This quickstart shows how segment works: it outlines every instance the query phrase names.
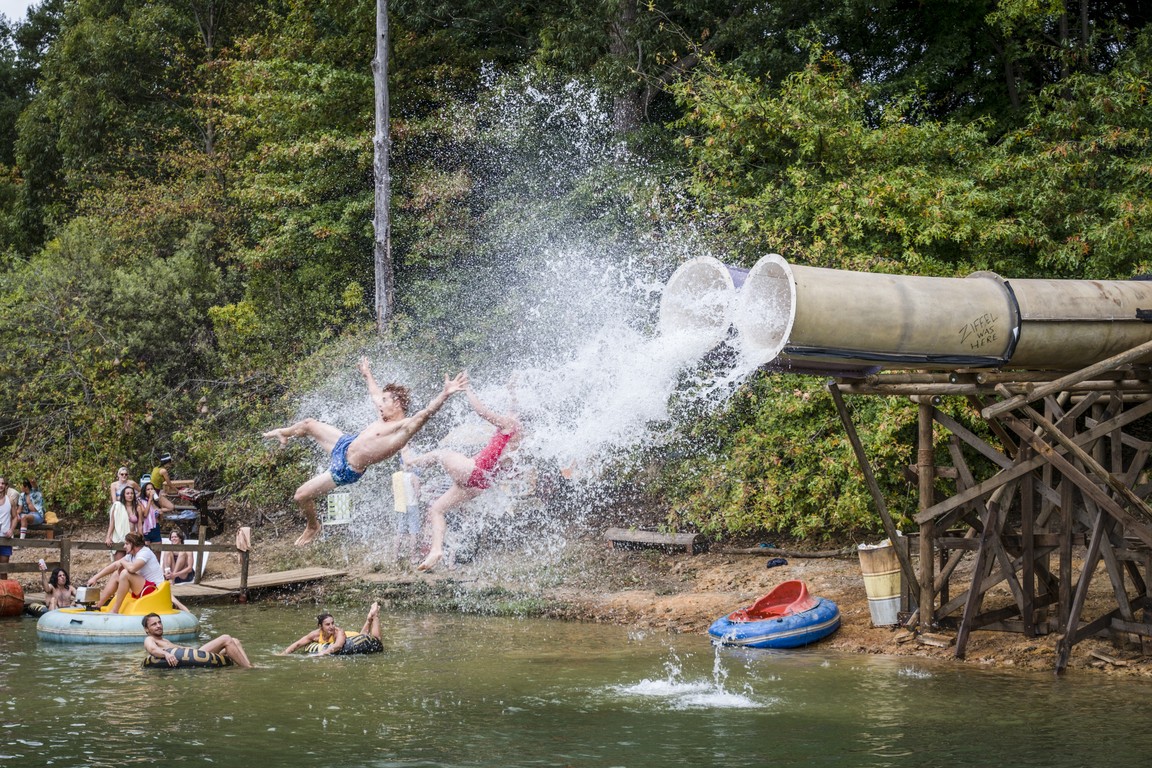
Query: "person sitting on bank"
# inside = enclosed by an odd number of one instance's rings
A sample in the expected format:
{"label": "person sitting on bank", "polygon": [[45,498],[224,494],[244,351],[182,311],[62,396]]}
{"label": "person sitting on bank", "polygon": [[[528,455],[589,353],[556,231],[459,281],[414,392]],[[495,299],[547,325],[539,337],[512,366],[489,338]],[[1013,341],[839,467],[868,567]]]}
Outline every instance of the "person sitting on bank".
{"label": "person sitting on bank", "polygon": [[110,613],[118,613],[125,597],[130,593],[133,599],[138,599],[154,591],[164,578],[160,565],[153,552],[147,547],[142,535],[133,530],[124,537],[124,557],[111,563],[89,579],[86,584],[93,587],[102,578],[109,577],[108,582],[102,590],[98,605],[103,606],[114,594],[114,600],[110,609]]}
{"label": "person sitting on bank", "polygon": [[315,643],[322,646],[315,656],[357,653],[369,653],[383,651],[379,618],[379,602],[373,602],[368,613],[364,624],[355,643],[350,643],[347,633],[336,624],[331,614],[323,613],[317,616],[317,629],[308,633],[284,649],[280,655],[288,655],[303,647]]}
{"label": "person sitting on bank", "polygon": [[35,480],[27,477],[23,482],[23,491],[18,496],[19,518],[19,537],[22,539],[26,538],[28,528],[33,525],[41,525],[45,523],[44,512],[44,500]]}
{"label": "person sitting on bank", "polygon": [[[164,576],[174,584],[192,582],[195,576],[194,561],[192,553],[187,551],[163,551],[161,557],[161,565]],[[185,540],[182,532],[175,528],[169,533],[169,542],[174,545],[183,545]]]}
{"label": "person sitting on bank", "polygon": [[46,565],[42,559],[39,564],[42,588],[46,597],[47,609],[52,610],[74,606],[76,593],[74,588],[71,584],[70,577],[67,571],[60,567],[54,568],[49,577]]}
{"label": "person sitting on bank", "polygon": [[[146,635],[144,642],[144,647],[147,653],[154,658],[166,660],[167,664],[173,667],[178,665],[179,660],[173,651],[189,646],[179,646],[163,638],[163,625],[161,617],[155,613],[149,613],[141,619]],[[200,646],[198,650],[227,657],[237,666],[244,668],[253,668],[251,663],[239,640],[225,633]]]}

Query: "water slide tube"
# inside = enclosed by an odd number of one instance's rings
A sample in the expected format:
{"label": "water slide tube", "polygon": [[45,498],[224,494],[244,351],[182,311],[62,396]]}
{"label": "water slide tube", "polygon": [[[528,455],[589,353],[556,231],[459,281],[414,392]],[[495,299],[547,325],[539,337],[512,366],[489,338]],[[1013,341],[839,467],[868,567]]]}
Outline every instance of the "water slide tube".
{"label": "water slide tube", "polygon": [[1137,310],[1152,310],[1152,281],[1136,280],[1122,281],[1005,279],[991,272],[978,272],[962,279],[868,273],[793,265],[771,253],[746,272],[707,256],[682,264],[667,282],[658,314],[661,334],[690,334],[705,350],[728,338],[733,327],[738,333],[734,342],[752,362],[783,370],[819,373],[873,372],[885,368],[943,370],[962,368],[1001,368],[1075,370],[1152,340],[1152,324],[1139,319]]}

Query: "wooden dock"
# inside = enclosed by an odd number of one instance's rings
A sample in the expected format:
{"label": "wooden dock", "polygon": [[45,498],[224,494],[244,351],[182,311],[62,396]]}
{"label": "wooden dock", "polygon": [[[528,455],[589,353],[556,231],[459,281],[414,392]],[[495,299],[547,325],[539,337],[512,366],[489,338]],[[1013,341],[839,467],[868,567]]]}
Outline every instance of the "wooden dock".
{"label": "wooden dock", "polygon": [[[247,579],[247,586],[248,590],[283,586],[346,576],[348,571],[317,567],[310,567],[262,574],[249,575]],[[212,588],[218,590],[229,590],[236,591],[241,589],[241,578],[229,578],[204,581],[198,586]]]}

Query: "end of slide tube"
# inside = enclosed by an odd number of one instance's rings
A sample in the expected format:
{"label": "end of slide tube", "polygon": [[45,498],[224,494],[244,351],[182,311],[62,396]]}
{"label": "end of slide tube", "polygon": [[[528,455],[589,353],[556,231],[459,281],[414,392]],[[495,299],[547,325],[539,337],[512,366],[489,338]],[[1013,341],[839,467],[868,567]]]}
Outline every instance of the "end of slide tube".
{"label": "end of slide tube", "polygon": [[732,321],[732,310],[738,290],[745,280],[748,270],[728,266],[713,257],[704,256],[693,259],[680,266],[666,283],[661,300],[659,312],[659,329],[662,336],[681,335],[691,337],[694,347],[698,346],[701,354],[727,338]]}
{"label": "end of slide tube", "polygon": [[796,315],[796,286],[794,274],[785,259],[777,254],[770,254],[760,259],[748,274],[732,312],[732,320],[738,330],[744,355],[762,365],[769,363],[781,353],[790,338]]}

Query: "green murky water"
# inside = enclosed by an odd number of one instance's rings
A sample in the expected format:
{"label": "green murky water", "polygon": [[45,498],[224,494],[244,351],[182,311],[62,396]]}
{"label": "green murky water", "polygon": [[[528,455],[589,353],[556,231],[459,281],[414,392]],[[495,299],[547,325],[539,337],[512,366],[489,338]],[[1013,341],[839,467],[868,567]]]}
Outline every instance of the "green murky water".
{"label": "green murky water", "polygon": [[[253,768],[280,766],[680,766],[1075,766],[1146,765],[1152,746],[1146,711],[1152,684],[1097,675],[1007,674],[951,665],[878,657],[834,655],[815,648],[791,653],[712,648],[705,637],[632,632],[620,627],[449,615],[383,615],[387,652],[376,656],[318,659],[272,655],[313,625],[312,611],[259,605],[201,610],[204,631],[240,636],[258,669],[142,671],[142,650],[133,647],[57,645],[36,640],[34,619],[0,620],[0,766],[208,765]],[[339,610],[337,617],[345,627],[358,628],[363,616]]]}

